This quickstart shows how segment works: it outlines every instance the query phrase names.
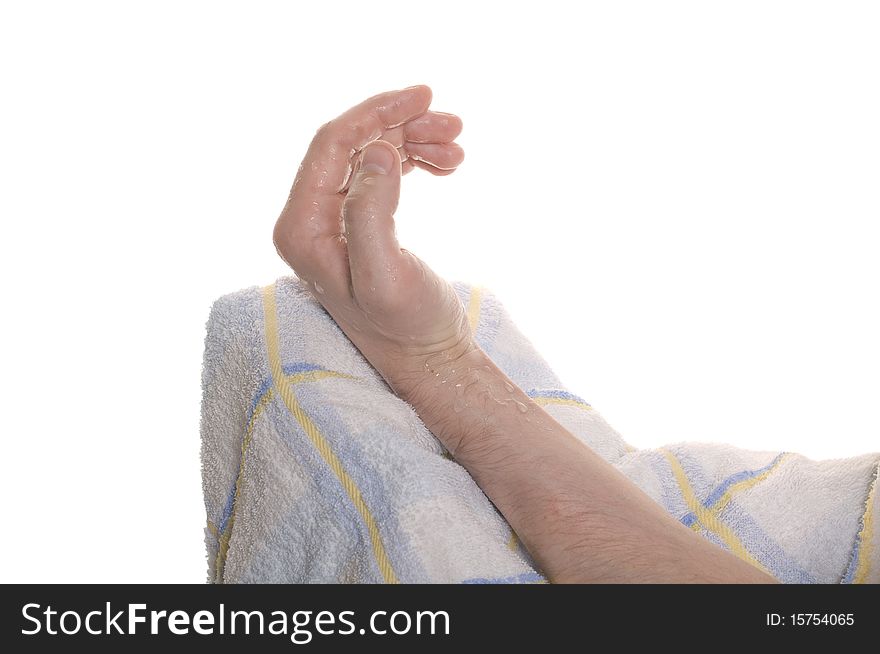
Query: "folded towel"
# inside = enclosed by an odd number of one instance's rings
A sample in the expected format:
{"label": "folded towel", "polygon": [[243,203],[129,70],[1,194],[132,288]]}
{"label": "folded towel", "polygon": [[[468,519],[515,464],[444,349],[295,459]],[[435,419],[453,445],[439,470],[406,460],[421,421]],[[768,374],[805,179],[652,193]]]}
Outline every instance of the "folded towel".
{"label": "folded towel", "polygon": [[[368,582],[522,583],[547,581],[507,524],[465,470],[453,460],[408,404],[397,397],[296,277],[284,277],[264,289],[254,287],[222,297],[213,305],[207,325],[202,384],[202,476],[207,515],[208,581],[220,583],[267,582]],[[484,289],[457,282],[454,286],[468,312],[478,343],[506,374],[560,423],[623,473],[676,518],[706,538],[784,582],[880,582],[879,454],[816,462],[794,453],[743,450],[724,444],[680,443],[657,449],[635,450],[591,406],[565,387],[518,329],[495,297]]]}

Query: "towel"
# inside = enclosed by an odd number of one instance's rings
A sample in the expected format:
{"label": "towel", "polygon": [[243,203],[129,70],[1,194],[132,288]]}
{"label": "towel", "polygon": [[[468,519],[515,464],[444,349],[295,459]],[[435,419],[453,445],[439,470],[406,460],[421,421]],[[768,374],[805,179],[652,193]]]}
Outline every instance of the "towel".
{"label": "towel", "polygon": [[[547,581],[505,520],[464,469],[454,461],[406,402],[396,396],[298,279],[290,275],[264,288],[254,287],[223,296],[214,303],[207,324],[202,378],[201,465],[207,520],[205,535],[209,583],[285,582],[382,583],[539,583]],[[586,400],[565,388],[490,291],[460,282],[452,284],[467,311],[478,344],[511,379],[568,430],[614,466],[677,519],[703,537],[786,583],[859,583],[880,581],[879,454],[837,460],[814,461],[791,452],[750,451],[723,444],[687,442],[654,449],[633,449]]]}

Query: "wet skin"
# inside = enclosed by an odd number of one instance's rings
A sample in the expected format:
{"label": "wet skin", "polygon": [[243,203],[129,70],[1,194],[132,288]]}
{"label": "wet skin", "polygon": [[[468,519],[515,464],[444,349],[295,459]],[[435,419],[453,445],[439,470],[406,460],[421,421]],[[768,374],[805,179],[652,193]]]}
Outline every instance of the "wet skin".
{"label": "wet skin", "polygon": [[770,576],[708,541],[681,524],[615,468],[591,450],[511,382],[475,342],[463,308],[452,286],[397,242],[394,225],[402,175],[418,168],[439,176],[452,173],[463,160],[463,151],[454,141],[463,127],[456,115],[430,111],[431,91],[426,85],[375,95],[322,126],[310,145],[274,231],[275,248],[350,339],[399,396],[411,404],[425,424],[475,480],[513,528],[544,574],[553,582],[774,582]]}
{"label": "wet skin", "polygon": [[[433,95],[426,85],[373,96],[322,126],[317,132],[298,171],[288,201],[273,231],[277,251],[309,288],[348,337],[396,391],[415,383],[425,355],[468,347],[471,336],[464,311],[451,285],[432,271],[422,260],[399,246],[393,225],[402,175],[418,168],[439,176],[451,174],[464,159],[463,149],[453,141],[462,130],[462,121],[455,115],[428,110]],[[382,165],[390,172],[379,175],[374,166]]]}

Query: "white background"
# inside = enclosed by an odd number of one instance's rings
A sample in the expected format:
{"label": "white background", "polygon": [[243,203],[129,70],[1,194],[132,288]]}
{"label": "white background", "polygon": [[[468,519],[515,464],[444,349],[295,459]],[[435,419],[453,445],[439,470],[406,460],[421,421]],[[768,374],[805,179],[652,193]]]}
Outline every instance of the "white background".
{"label": "white background", "polygon": [[876,3],[834,2],[470,2],[4,3],[0,12],[0,200],[3,295],[3,533],[0,542],[3,581],[205,581],[199,458],[200,371],[205,323],[212,299],[287,274],[271,243],[271,229],[316,127],[376,92],[424,82],[434,88],[434,109],[461,115],[466,161],[454,175],[439,179],[417,170],[406,177],[397,223],[401,242],[447,276],[491,287],[569,387],[596,407],[633,445],[644,447],[684,440],[723,441],[754,449],[788,449],[820,459],[880,450],[880,335],[878,232],[880,213],[880,17]]}

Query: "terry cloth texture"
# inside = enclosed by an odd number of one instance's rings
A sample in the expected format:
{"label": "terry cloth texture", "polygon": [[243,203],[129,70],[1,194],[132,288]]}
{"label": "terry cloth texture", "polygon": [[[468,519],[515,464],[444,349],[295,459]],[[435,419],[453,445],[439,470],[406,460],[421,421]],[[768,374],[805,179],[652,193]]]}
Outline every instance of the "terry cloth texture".
{"label": "terry cloth texture", "polygon": [[[224,296],[214,303],[208,321],[204,355],[201,449],[209,581],[219,583],[274,582],[530,583],[546,581],[505,521],[468,474],[448,454],[407,403],[397,397],[296,277],[285,277],[264,288],[254,287]],[[584,399],[565,388],[490,292],[456,281],[456,290],[469,315],[478,343],[510,379],[583,442],[616,467],[684,525],[785,583],[859,583],[880,581],[880,495],[877,491],[880,454],[871,454],[840,460],[814,461],[794,453],[744,450],[724,444],[680,443],[656,449],[633,449]]]}

